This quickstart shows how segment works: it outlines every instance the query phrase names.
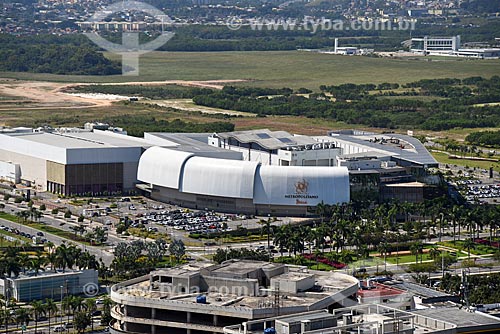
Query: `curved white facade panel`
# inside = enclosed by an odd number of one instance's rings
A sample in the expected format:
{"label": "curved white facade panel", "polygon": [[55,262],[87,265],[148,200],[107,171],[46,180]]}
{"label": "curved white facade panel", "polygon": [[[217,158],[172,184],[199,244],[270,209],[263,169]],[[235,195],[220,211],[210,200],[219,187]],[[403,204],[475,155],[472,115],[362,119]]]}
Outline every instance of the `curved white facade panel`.
{"label": "curved white facade panel", "polygon": [[191,157],[185,164],[182,179],[182,185],[179,190],[185,193],[199,194],[223,197],[242,198],[252,199],[254,194],[254,178],[258,163],[254,162],[235,160],[198,157]]}
{"label": "curved white facade panel", "polygon": [[344,167],[314,167],[292,166],[260,166],[255,179],[255,190],[254,203],[266,205],[309,206],[315,206],[323,201],[326,204],[349,202],[350,192],[348,168]]}
{"label": "curved white facade panel", "polygon": [[193,154],[188,152],[180,151],[158,147],[151,147],[143,153],[139,161],[137,177],[140,181],[169,188],[178,189],[180,188],[180,182],[182,175],[182,170],[185,163]]}

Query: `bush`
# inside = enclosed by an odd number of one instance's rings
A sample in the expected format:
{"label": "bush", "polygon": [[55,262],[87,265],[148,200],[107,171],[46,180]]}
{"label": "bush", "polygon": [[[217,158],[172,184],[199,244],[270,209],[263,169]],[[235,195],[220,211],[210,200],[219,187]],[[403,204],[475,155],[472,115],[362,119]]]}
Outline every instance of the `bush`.
{"label": "bush", "polygon": [[128,229],[127,228],[125,225],[126,224],[121,223],[116,227],[116,233],[118,234],[120,234]]}
{"label": "bush", "polygon": [[53,215],[57,215],[59,212],[59,210],[57,209],[52,209],[51,212]]}
{"label": "bush", "polygon": [[84,216],[82,215],[81,214],[78,218],[78,222],[83,222],[84,220]]}
{"label": "bush", "polygon": [[46,209],[46,205],[45,204],[41,204],[39,208],[40,211],[45,211]]}
{"label": "bush", "polygon": [[67,210],[64,215],[64,218],[71,218],[72,213],[71,212],[70,210]]}
{"label": "bush", "polygon": [[7,194],[4,195],[4,200],[8,201],[11,197],[11,195]]}
{"label": "bush", "polygon": [[437,270],[437,267],[435,263],[429,262],[431,263],[422,263],[410,264],[409,266],[409,270],[412,272],[417,272],[415,273],[424,272],[433,272]]}
{"label": "bush", "polygon": [[21,197],[16,197],[14,201],[14,203],[22,203],[23,202],[23,198]]}
{"label": "bush", "polygon": [[113,209],[117,208],[117,204],[116,203],[112,203],[112,205],[111,203],[109,207],[112,209]]}

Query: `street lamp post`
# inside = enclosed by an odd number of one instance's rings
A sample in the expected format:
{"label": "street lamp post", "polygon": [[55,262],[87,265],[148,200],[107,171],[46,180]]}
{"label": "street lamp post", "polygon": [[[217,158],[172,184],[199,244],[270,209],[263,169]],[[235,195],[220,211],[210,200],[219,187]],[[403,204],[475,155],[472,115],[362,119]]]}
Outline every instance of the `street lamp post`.
{"label": "street lamp post", "polygon": [[270,214],[268,214],[267,227],[267,242],[268,258],[268,262],[271,262],[271,257],[270,240],[270,225],[271,221]]}
{"label": "street lamp post", "polygon": [[63,302],[62,304],[63,297],[63,290],[64,286],[62,285],[59,287],[61,288],[60,299],[61,304],[60,305],[60,322],[62,325],[63,321]]}

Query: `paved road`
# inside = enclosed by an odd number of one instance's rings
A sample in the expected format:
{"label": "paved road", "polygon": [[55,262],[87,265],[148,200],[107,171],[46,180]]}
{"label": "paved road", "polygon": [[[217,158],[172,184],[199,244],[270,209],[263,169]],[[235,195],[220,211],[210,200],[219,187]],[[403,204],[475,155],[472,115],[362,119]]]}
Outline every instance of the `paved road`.
{"label": "paved road", "polygon": [[[88,250],[91,254],[95,255],[97,259],[101,258],[106,265],[110,265],[113,259],[113,254],[105,250],[101,247],[88,246],[81,244],[75,243],[82,248]],[[0,223],[6,226],[16,228],[20,231],[31,234],[36,234],[37,230],[30,227],[3,219],[0,219]],[[67,239],[48,233],[44,233],[44,238],[56,245],[60,245],[63,243],[72,242]]]}

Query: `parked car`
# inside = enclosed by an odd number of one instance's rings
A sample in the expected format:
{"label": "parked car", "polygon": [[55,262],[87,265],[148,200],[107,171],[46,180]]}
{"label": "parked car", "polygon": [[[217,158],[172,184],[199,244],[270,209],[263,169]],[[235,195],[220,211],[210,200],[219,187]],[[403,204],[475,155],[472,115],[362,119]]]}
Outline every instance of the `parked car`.
{"label": "parked car", "polygon": [[66,330],[65,326],[61,325],[56,325],[58,326],[54,326],[53,329],[54,332],[65,332]]}

